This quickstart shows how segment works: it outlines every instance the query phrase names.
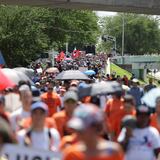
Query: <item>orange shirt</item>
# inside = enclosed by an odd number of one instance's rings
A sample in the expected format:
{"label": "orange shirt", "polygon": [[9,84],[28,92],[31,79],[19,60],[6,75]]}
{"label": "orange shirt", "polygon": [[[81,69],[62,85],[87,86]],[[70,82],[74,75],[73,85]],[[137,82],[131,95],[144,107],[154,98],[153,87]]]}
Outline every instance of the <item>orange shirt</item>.
{"label": "orange shirt", "polygon": [[118,137],[121,130],[121,122],[123,118],[127,115],[130,115],[135,116],[136,114],[136,110],[133,108],[130,112],[126,112],[123,106],[122,106],[120,110],[119,109],[119,114],[116,118],[116,119],[112,125],[110,125],[110,133],[111,131],[114,135],[114,139],[112,140],[116,141]]}
{"label": "orange shirt", "polygon": [[48,106],[49,110],[49,114],[48,114],[50,117],[55,113],[57,112],[57,107],[61,105],[61,101],[60,98],[57,93],[53,92],[51,93],[45,92],[47,93],[43,93],[41,96],[42,101],[44,101]]}
{"label": "orange shirt", "polygon": [[107,145],[105,147],[98,150],[98,155],[92,156],[87,156],[84,150],[84,147],[83,146],[79,144],[74,144],[76,145],[71,146],[64,151],[64,160],[122,160],[124,159],[124,155],[122,150],[121,150],[120,146],[112,142],[106,142]]}
{"label": "orange shirt", "polygon": [[67,123],[69,119],[66,114],[65,110],[64,110],[62,111],[61,111],[57,113],[56,113],[51,117],[55,120],[57,128],[57,129],[59,132],[62,138],[63,136],[68,134],[69,130],[67,127]]}
{"label": "orange shirt", "polygon": [[72,145],[78,142],[77,137],[77,135],[75,134],[73,134],[71,135],[64,136],[61,140],[60,147],[61,150],[63,150]]}
{"label": "orange shirt", "polygon": [[105,110],[106,116],[106,124],[109,131],[110,129],[110,128],[113,124],[115,120],[116,122],[118,118],[119,120],[120,109],[121,111],[121,106],[123,106],[123,99],[115,99],[111,98],[113,99],[109,99],[107,102]]}
{"label": "orange shirt", "polygon": [[159,132],[160,134],[160,122],[158,122],[158,117],[157,113],[155,113],[151,115],[150,118],[150,125],[156,128]]}
{"label": "orange shirt", "polygon": [[[48,128],[57,128],[56,124],[53,118],[51,118],[47,117],[45,120],[45,126]],[[32,120],[30,117],[25,119],[21,122],[20,126],[24,129],[30,128],[32,124]]]}

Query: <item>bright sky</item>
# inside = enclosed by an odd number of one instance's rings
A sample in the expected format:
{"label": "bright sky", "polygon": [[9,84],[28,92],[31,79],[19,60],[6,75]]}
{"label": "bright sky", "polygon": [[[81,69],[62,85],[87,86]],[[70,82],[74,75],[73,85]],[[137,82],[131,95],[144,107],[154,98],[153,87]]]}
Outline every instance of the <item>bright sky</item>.
{"label": "bright sky", "polygon": [[96,11],[96,12],[99,17],[112,16],[116,15],[116,12],[112,12],[100,11]]}

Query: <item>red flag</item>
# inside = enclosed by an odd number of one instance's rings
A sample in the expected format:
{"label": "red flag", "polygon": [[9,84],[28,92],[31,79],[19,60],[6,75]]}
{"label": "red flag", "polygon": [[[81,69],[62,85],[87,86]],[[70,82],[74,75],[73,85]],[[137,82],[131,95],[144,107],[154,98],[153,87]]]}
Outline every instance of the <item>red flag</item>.
{"label": "red flag", "polygon": [[81,57],[80,56],[80,51],[78,50],[74,50],[72,54],[72,57],[73,59]]}
{"label": "red flag", "polygon": [[62,50],[59,54],[60,58],[60,61],[64,60],[65,56],[65,54]]}

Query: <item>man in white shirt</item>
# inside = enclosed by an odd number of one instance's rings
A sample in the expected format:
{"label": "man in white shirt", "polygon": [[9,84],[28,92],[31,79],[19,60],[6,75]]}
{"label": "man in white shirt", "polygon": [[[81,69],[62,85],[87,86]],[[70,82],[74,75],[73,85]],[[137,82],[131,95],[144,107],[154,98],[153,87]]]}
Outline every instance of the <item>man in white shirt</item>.
{"label": "man in white shirt", "polygon": [[145,106],[141,106],[139,107],[138,107],[136,115],[137,120],[137,124],[135,129],[128,127],[123,128],[118,138],[118,140],[126,151],[125,157],[126,156],[125,160],[155,160],[160,152],[160,137],[158,131],[153,127],[149,126],[149,122],[150,116],[149,108]]}
{"label": "man in white shirt", "polygon": [[31,113],[32,125],[30,129],[28,130],[22,130],[17,133],[17,139],[20,145],[29,146],[38,149],[48,150],[57,151],[60,143],[60,136],[57,130],[53,128],[50,129],[45,127],[45,118],[47,117],[48,111],[48,106],[44,103],[40,101],[39,102],[35,102],[31,107]]}
{"label": "man in white shirt", "polygon": [[15,132],[21,129],[20,126],[20,125],[23,120],[24,119],[30,117],[30,109],[32,102],[32,93],[28,85],[22,85],[19,89],[20,99],[22,103],[22,107],[12,113],[10,117],[11,125],[12,128]]}

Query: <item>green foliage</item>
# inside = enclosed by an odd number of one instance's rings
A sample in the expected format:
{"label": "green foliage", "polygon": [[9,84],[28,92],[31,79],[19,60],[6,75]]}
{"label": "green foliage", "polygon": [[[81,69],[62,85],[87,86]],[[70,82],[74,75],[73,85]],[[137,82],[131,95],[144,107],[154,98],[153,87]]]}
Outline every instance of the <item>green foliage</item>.
{"label": "green foliage", "polygon": [[96,44],[96,39],[98,32],[97,18],[94,12],[88,11],[66,10],[58,9],[54,9],[34,7],[29,7],[7,6],[1,5],[0,8],[0,49],[4,56],[8,66],[12,67],[17,66],[22,66],[26,65],[34,59],[39,54],[45,51],[52,49],[60,49],[65,46],[65,42],[68,42],[72,44],[76,44],[82,46],[88,43]]}
{"label": "green foliage", "polygon": [[[116,37],[117,41],[117,48],[119,52],[121,52],[122,36],[122,25],[123,19],[124,17],[125,27],[125,43],[124,50],[125,48],[125,53],[130,54],[145,54],[158,53],[160,49],[160,35],[159,22],[154,18],[156,17],[146,15],[128,14],[117,14],[116,16],[112,17],[107,17],[103,18],[100,22],[102,30],[102,34],[105,34],[110,35]],[[107,46],[104,42],[100,45],[105,46],[102,48],[105,48],[110,49],[111,45]]]}

